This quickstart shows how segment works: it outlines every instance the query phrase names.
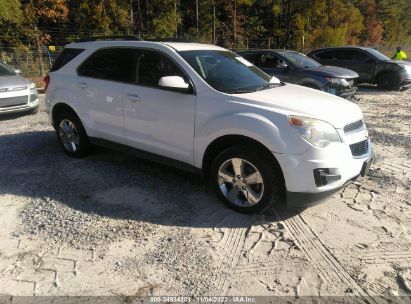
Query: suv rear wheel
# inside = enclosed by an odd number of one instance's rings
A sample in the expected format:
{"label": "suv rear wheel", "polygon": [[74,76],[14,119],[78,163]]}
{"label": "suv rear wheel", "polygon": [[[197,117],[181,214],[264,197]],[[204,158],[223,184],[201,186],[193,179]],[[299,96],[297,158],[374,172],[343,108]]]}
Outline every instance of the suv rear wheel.
{"label": "suv rear wheel", "polygon": [[58,140],[65,153],[73,157],[82,157],[88,154],[90,150],[90,143],[86,133],[82,124],[79,118],[74,113],[70,112],[65,112],[58,114],[55,120],[55,129]]}
{"label": "suv rear wheel", "polygon": [[281,199],[280,193],[283,189],[282,177],[276,164],[262,153],[255,151],[255,147],[241,147],[239,146],[226,149],[217,156],[212,164],[210,177],[212,186],[220,199],[226,206],[240,212],[249,214],[264,210]]}

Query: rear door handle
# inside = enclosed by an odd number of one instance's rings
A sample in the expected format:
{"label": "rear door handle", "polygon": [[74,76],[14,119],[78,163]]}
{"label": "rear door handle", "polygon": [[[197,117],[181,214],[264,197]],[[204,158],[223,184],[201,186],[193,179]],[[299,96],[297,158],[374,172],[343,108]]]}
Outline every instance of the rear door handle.
{"label": "rear door handle", "polygon": [[80,83],[77,83],[77,86],[82,89],[84,89],[88,87],[87,83],[82,82],[78,82]]}
{"label": "rear door handle", "polygon": [[138,102],[140,101],[140,97],[136,94],[127,94],[126,96],[128,100],[132,101],[133,102]]}

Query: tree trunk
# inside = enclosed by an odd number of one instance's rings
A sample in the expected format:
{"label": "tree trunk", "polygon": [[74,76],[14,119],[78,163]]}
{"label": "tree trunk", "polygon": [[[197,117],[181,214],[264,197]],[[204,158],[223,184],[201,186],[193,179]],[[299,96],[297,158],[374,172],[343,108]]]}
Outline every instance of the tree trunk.
{"label": "tree trunk", "polygon": [[234,46],[234,50],[236,49],[237,35],[237,27],[236,29],[237,25],[236,23],[237,15],[237,5],[236,0],[234,0],[234,8],[233,25],[233,34]]}

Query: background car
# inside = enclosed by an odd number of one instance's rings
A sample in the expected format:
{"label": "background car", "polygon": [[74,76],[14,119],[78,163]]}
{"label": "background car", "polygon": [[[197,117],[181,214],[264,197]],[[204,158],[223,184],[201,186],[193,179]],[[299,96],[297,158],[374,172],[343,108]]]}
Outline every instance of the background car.
{"label": "background car", "polygon": [[317,89],[349,99],[353,97],[357,90],[354,84],[354,80],[358,77],[357,73],[347,69],[327,66],[323,66],[314,60],[298,52],[289,50],[252,50],[254,51],[237,52],[242,56],[270,75],[275,76],[282,81],[301,85]]}
{"label": "background car", "polygon": [[311,51],[308,56],[316,60],[325,65],[332,65],[347,68],[357,72],[359,74],[358,83],[367,83],[376,84],[381,89],[396,89],[405,88],[411,86],[411,62],[398,61],[392,60],[375,49],[364,47],[336,47],[334,48],[324,48]]}
{"label": "background car", "polygon": [[13,69],[0,60],[0,114],[5,113],[16,113],[20,112],[37,113],[39,105],[38,92],[34,83],[33,83],[19,75],[19,71]]}

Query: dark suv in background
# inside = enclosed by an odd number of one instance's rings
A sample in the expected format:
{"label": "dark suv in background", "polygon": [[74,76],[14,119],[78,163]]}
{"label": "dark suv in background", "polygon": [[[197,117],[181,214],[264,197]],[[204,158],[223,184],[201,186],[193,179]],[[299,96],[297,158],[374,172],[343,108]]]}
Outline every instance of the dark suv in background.
{"label": "dark suv in background", "polygon": [[253,50],[251,51],[237,52],[243,57],[270,75],[274,76],[285,82],[301,85],[324,91],[336,95],[349,99],[353,97],[357,90],[354,84],[354,80],[358,77],[357,73],[347,69],[328,66],[324,66],[312,59],[298,52],[289,50]]}
{"label": "dark suv in background", "polygon": [[364,47],[336,47],[334,48],[324,48],[311,51],[308,56],[316,60],[325,65],[332,65],[347,68],[357,72],[359,74],[358,83],[367,83],[376,84],[381,89],[398,89],[411,86],[411,63],[409,62],[392,60],[375,49]]}

